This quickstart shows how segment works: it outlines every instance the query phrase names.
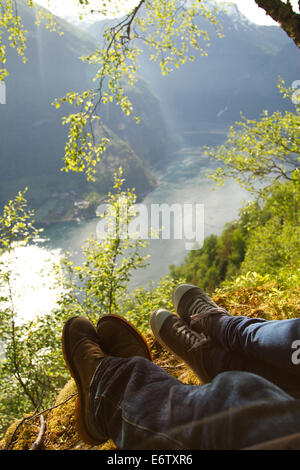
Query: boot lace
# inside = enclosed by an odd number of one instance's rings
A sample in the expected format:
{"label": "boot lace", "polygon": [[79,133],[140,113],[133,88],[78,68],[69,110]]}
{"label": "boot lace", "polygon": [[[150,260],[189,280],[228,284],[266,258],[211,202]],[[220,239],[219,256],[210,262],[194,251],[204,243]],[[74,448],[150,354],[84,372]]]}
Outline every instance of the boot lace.
{"label": "boot lace", "polygon": [[192,303],[189,309],[189,312],[190,316],[197,314],[199,314],[203,315],[203,318],[211,314],[216,313],[225,313],[225,311],[223,308],[219,307],[215,304],[199,297]]}
{"label": "boot lace", "polygon": [[177,327],[176,335],[181,336],[184,342],[188,347],[187,352],[189,352],[194,349],[202,345],[203,340],[203,336],[198,334],[194,332],[184,325],[183,325],[178,328]]}

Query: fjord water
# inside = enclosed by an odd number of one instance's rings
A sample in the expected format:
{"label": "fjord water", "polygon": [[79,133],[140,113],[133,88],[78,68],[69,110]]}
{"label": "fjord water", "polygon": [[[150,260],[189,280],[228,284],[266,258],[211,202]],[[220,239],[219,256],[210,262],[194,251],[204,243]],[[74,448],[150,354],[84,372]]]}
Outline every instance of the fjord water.
{"label": "fjord water", "polygon": [[[96,235],[96,229],[99,218],[86,221],[62,223],[56,224],[45,229],[39,242],[34,245],[17,250],[17,257],[14,262],[14,270],[17,274],[15,289],[18,299],[16,303],[16,307],[21,317],[30,318],[43,313],[54,307],[57,293],[55,280],[51,270],[53,265],[65,251],[70,251],[73,262],[80,264],[82,260],[82,247],[86,239]],[[204,204],[204,233],[205,237],[213,233],[220,234],[225,223],[235,219],[243,202],[248,198],[249,194],[232,181],[226,182],[224,186],[216,189],[214,183],[206,177],[208,161],[202,158],[200,149],[194,148],[184,148],[172,156],[172,162],[165,172],[159,178],[159,186],[144,199],[143,203],[148,207],[152,204]],[[188,252],[186,248],[186,240],[173,240],[171,231],[171,240],[150,240],[145,252],[150,255],[148,268],[134,272],[130,287],[147,286],[150,281],[156,281],[161,277],[168,274],[170,264],[180,264]]]}

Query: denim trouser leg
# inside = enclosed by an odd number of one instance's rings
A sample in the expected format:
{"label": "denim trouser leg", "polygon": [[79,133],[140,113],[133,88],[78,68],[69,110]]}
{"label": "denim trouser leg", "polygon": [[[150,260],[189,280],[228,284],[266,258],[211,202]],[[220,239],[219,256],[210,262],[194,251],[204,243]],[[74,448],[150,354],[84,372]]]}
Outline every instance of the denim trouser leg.
{"label": "denim trouser leg", "polygon": [[281,320],[267,321],[259,318],[255,319],[242,316],[221,316],[217,315],[212,317],[212,325],[211,334],[212,338],[224,348],[228,350],[245,356],[252,359],[262,361],[283,371],[299,376],[300,374],[300,364],[298,364],[300,357],[300,353],[298,353],[298,361],[296,356],[297,352],[296,348],[300,349],[300,318]]}
{"label": "denim trouser leg", "polygon": [[[268,321],[258,318],[254,319],[242,316],[213,315],[210,333],[213,343],[210,347],[203,350],[203,356],[204,364],[207,374],[212,378],[222,372],[230,370],[248,371],[262,376],[300,399],[300,382],[299,378],[300,370],[300,338],[300,319],[294,319],[275,321]],[[201,322],[198,327],[198,321],[195,317],[190,328],[201,331]]]}
{"label": "denim trouser leg", "polygon": [[263,361],[264,360],[255,359],[244,354],[228,350],[218,344],[212,344],[204,349],[203,350],[203,361],[206,374],[212,379],[222,372],[229,371],[244,371],[253,373],[261,376],[265,378],[281,388],[288,393],[295,397],[300,398],[300,383],[299,376],[296,375],[278,368]]}
{"label": "denim trouser leg", "polygon": [[91,410],[96,426],[122,450],[129,449],[180,449],[239,449],[300,431],[300,401],[294,399],[279,388],[261,377],[247,372],[226,372],[218,375],[211,383],[201,386],[187,385],[172,377],[154,363],[142,357],[122,358],[107,357],[100,364],[94,375],[91,385]]}

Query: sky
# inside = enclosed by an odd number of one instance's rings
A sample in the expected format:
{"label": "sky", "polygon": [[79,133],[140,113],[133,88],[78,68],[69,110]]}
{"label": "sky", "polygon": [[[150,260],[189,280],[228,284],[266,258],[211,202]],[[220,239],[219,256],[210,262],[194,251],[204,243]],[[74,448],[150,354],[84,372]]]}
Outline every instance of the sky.
{"label": "sky", "polygon": [[[262,9],[257,6],[254,0],[230,0],[234,3],[237,4],[240,10],[248,19],[257,24],[266,25],[277,25],[270,17],[268,17]],[[76,11],[74,3],[78,3],[78,1],[70,0],[50,0],[50,4],[54,13],[60,16],[69,17],[75,15]],[[136,0],[118,0],[118,5],[124,4],[133,6],[139,2]],[[49,9],[49,0],[36,0],[36,2]],[[297,0],[292,0],[293,7],[297,7]],[[91,2],[95,1],[95,5],[99,4],[99,0],[91,0]],[[218,3],[224,0],[214,0]]]}

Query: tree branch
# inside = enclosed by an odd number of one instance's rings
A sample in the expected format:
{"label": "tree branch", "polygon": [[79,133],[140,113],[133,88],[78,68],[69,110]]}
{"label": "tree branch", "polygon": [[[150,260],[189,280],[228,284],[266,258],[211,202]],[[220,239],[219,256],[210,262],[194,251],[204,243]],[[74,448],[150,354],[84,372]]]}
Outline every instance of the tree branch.
{"label": "tree branch", "polygon": [[[296,13],[289,2],[286,3],[280,0],[255,0],[256,4],[261,8],[264,9],[268,16],[269,16],[278,23],[280,26],[294,42],[300,49],[300,14]],[[300,7],[300,1],[299,3],[299,9]]]}
{"label": "tree branch", "polygon": [[29,450],[37,450],[41,447],[44,434],[46,429],[46,425],[43,414],[41,414],[40,417],[40,428],[38,436],[36,440],[32,445]]}
{"label": "tree branch", "polygon": [[22,377],[17,358],[17,341],[16,337],[15,318],[15,310],[14,306],[12,288],[10,280],[10,276],[8,279],[9,296],[11,305],[11,335],[13,351],[13,362],[15,370],[14,372],[19,383],[23,389],[25,394],[29,399],[34,407],[38,407],[36,401],[23,380]]}
{"label": "tree branch", "polygon": [[22,425],[23,423],[31,420],[37,417],[41,416],[45,413],[54,409],[64,404],[73,398],[73,397],[78,395],[77,391],[71,395],[66,399],[58,404],[44,410],[38,413],[36,408],[33,414],[27,417],[25,417],[19,422],[14,431],[9,441],[6,446],[7,451],[10,447],[18,430]]}

